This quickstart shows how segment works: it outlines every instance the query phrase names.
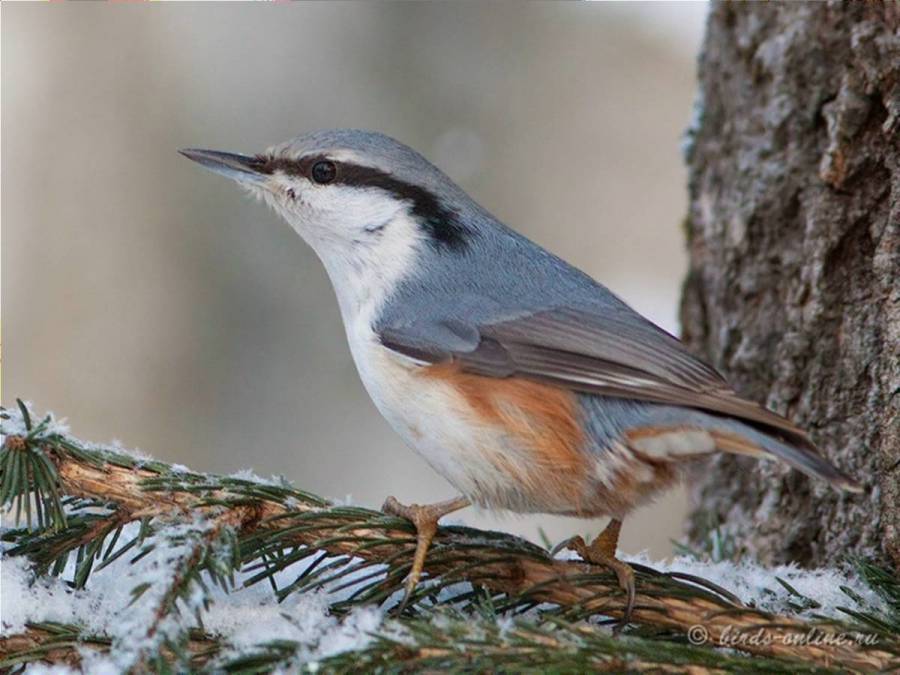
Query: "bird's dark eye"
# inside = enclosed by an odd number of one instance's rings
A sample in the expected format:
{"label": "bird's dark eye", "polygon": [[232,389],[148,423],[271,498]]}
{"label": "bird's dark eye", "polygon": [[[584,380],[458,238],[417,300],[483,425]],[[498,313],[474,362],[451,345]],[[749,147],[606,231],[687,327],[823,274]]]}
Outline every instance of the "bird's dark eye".
{"label": "bird's dark eye", "polygon": [[318,184],[327,184],[333,182],[336,177],[337,169],[334,162],[325,160],[316,162],[312,167],[311,174],[312,180]]}
{"label": "bird's dark eye", "polygon": [[295,192],[293,188],[288,188],[286,191],[286,195],[289,199],[294,200],[295,200],[296,196]]}

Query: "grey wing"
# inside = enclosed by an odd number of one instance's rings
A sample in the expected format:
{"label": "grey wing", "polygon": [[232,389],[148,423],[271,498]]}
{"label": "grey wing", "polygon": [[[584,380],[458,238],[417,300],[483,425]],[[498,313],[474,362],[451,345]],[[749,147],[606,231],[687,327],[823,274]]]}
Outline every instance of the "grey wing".
{"label": "grey wing", "polygon": [[635,313],[613,313],[608,317],[572,308],[558,308],[532,313],[515,319],[472,325],[460,320],[436,321],[424,325],[384,326],[380,332],[381,341],[388,348],[424,362],[456,361],[464,371],[491,377],[523,377],[586,393],[683,406],[737,418],[802,447],[813,449],[813,444],[805,433],[785,418],[737,395],[714,369],[692,356],[677,339]]}

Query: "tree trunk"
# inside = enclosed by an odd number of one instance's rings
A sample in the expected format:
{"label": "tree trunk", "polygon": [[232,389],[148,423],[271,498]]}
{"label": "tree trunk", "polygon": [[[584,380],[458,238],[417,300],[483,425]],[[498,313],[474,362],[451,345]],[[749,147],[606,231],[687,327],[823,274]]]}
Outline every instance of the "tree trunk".
{"label": "tree trunk", "polygon": [[690,520],[690,538],[699,543],[713,521],[766,563],[794,561],[807,566],[834,565],[852,554],[865,554],[900,568],[900,4],[867,2],[829,3],[721,3],[712,8],[700,66],[700,95],[695,123],[689,134],[690,206],[687,227],[691,263],[680,310],[685,340],[695,352],[708,358],[739,392],[781,412],[808,430],[825,456],[865,484],[865,495],[844,495],[775,463],[755,463],[732,456],[718,458],[696,489],[698,504]]}

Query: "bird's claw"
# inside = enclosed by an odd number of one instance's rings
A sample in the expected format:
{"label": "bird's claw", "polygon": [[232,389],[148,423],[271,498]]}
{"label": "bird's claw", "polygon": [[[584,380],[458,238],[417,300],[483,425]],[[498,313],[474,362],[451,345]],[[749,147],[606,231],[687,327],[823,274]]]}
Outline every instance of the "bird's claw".
{"label": "bird's claw", "polygon": [[382,511],[387,514],[407,519],[412,522],[416,529],[417,537],[413,563],[405,582],[405,590],[404,597],[398,608],[399,613],[403,611],[409,602],[421,577],[429,548],[437,532],[437,526],[439,519],[448,513],[458,510],[468,505],[469,501],[462,497],[429,505],[420,505],[416,504],[404,505],[392,496],[388,496],[382,507]]}
{"label": "bird's claw", "polygon": [[631,621],[636,599],[635,576],[631,566],[615,557],[620,525],[619,521],[613,520],[601,534],[589,545],[585,541],[581,536],[575,536],[565,542],[565,548],[576,552],[584,561],[609,568],[616,574],[620,587],[626,594],[626,604],[622,618],[615,628],[617,633]]}

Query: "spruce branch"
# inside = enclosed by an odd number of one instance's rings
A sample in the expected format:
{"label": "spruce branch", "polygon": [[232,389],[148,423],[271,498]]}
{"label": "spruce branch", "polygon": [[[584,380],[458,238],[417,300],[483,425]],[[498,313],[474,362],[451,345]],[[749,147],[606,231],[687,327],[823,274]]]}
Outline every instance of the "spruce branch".
{"label": "spruce branch", "polygon": [[[112,646],[113,640],[106,636],[94,634],[80,626],[53,622],[27,624],[24,632],[8,637],[0,637],[0,670],[8,672],[16,667],[38,662],[61,664],[76,668],[81,666],[83,649],[106,654]],[[196,630],[191,630],[183,648],[190,656],[185,662],[191,672],[199,672],[218,655],[222,647],[215,638]],[[176,656],[170,651],[164,649],[161,653],[165,660],[174,661]],[[166,672],[166,668],[160,668],[155,672]]]}
{"label": "spruce branch", "polygon": [[[162,643],[182,663],[188,663],[190,654],[184,648],[190,640],[189,630],[176,623],[173,630],[165,631],[163,626],[173,613],[177,613],[179,601],[193,610],[196,622],[202,626],[201,609],[208,609],[210,601],[204,575],[225,591],[233,586],[234,575],[239,561],[233,528],[240,527],[247,509],[238,507],[222,512],[208,521],[191,525],[187,532],[169,533],[166,544],[180,551],[172,576],[165,584],[165,588],[154,604],[151,619],[146,625],[141,636],[132,636],[141,644],[135,655],[133,670],[141,671],[150,665],[149,661],[159,655],[158,645]],[[133,595],[135,600],[148,589],[140,586]],[[191,597],[194,590],[199,587],[199,600]]]}
{"label": "spruce branch", "polygon": [[[364,649],[328,656],[308,669],[332,673],[379,672],[491,672],[499,668],[517,672],[630,672],[715,673],[738,672],[792,675],[803,673],[836,673],[840,671],[792,661],[744,657],[715,650],[694,648],[689,645],[638,637],[615,637],[589,626],[572,624],[556,619],[539,624],[523,619],[502,623],[491,613],[472,616],[446,607],[427,619],[405,617],[387,621]],[[167,645],[160,653],[165,659],[178,660],[191,672],[263,673],[277,669],[298,670],[295,658],[301,647],[291,640],[274,640],[238,656],[225,656],[226,649],[217,637],[197,630],[191,631],[177,656]],[[110,639],[92,634],[75,625],[47,623],[29,625],[24,633],[8,638],[0,638],[0,667],[7,668],[40,660],[78,667],[83,649],[107,653],[113,645]],[[146,662],[140,665],[146,668],[154,665]]]}
{"label": "spruce branch", "polygon": [[[136,667],[151,667],[154,659],[189,664],[192,658],[190,631],[178,622],[174,631],[159,629],[183,605],[193,610],[199,623],[202,606],[209,601],[205,578],[227,590],[238,571],[247,576],[244,585],[269,581],[280,601],[292,593],[323,588],[345,591],[346,598],[331,605],[338,614],[364,604],[391,602],[401,589],[415,549],[415,530],[409,522],[362,508],[338,506],[287,485],[193,473],[107,449],[83,446],[44,418],[41,429],[2,410],[0,420],[6,438],[0,451],[0,482],[4,507],[30,499],[58,506],[59,517],[33,520],[26,516],[26,527],[5,532],[3,539],[11,544],[8,555],[29,555],[40,572],[61,573],[69,554],[76,551],[74,585],[83,586],[94,572],[131,551],[136,562],[162,544],[181,551],[165,589],[155,589],[153,618],[144,626],[143,645],[135,657]],[[541,605],[544,628],[623,615],[624,599],[613,574],[578,561],[553,559],[545,550],[513,536],[463,527],[441,527],[426,562],[428,582],[420,586],[406,615],[398,619],[410,627],[448,606],[471,612],[487,599],[495,611],[510,617]],[[769,631],[783,639],[760,641],[733,641],[729,646],[781,663],[884,670],[900,666],[900,647],[894,619],[866,610],[852,613],[857,625],[769,614],[743,605],[724,589],[690,575],[666,574],[635,564],[638,592],[633,619],[640,632],[670,637],[650,641],[668,648],[695,626],[702,625],[711,647],[728,635]],[[811,631],[852,634],[862,627],[879,635],[876,645],[807,639]],[[594,625],[581,626],[578,639],[591,639],[601,654],[622,654],[603,641],[610,637]],[[287,586],[279,589],[275,576],[302,560],[308,562],[304,571]],[[720,654],[709,647],[683,645],[697,664]],[[268,658],[290,658],[287,645],[267,647]],[[140,522],[140,532],[120,543],[123,527]],[[42,479],[24,469],[23,460],[43,467]],[[399,646],[380,645],[383,654],[399,659]],[[190,590],[201,588],[199,605]],[[894,586],[882,580],[888,596]],[[137,588],[136,599],[149,589]]]}
{"label": "spruce branch", "polygon": [[[563,672],[586,672],[723,673],[728,672],[763,673],[826,673],[839,671],[806,664],[728,654],[713,650],[697,650],[689,645],[636,637],[615,637],[589,626],[571,624],[558,619],[546,621],[539,625],[527,620],[500,621],[491,613],[476,616],[444,608],[427,618],[407,618],[388,622],[365,649],[335,655],[318,662],[315,667],[332,673],[378,672],[387,673],[425,672],[492,672],[500,668],[506,671],[528,673]],[[227,671],[258,672],[291,665],[292,647],[284,642],[273,642],[252,653],[219,664]]]}

